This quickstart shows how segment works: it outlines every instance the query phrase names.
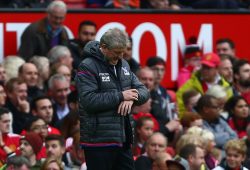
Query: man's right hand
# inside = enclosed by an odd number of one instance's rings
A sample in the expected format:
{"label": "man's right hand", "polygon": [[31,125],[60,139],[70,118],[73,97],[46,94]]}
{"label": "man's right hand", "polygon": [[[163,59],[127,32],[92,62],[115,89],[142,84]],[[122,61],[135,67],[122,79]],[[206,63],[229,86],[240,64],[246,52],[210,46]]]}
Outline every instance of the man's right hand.
{"label": "man's right hand", "polygon": [[139,92],[135,89],[128,89],[130,90],[126,90],[122,92],[124,100],[125,101],[131,101],[132,99],[132,101],[136,100],[137,102],[138,98],[138,94]]}

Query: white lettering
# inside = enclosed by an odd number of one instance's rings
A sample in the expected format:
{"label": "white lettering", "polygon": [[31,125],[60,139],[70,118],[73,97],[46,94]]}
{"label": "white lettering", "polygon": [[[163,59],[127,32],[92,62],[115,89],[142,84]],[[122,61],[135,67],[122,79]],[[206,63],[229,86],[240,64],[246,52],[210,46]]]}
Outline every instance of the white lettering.
{"label": "white lettering", "polygon": [[7,23],[6,26],[6,31],[9,32],[16,32],[17,36],[16,35],[17,47],[19,49],[21,43],[20,38],[21,40],[21,36],[26,27],[31,23]]}
{"label": "white lettering", "polygon": [[[185,37],[182,29],[181,24],[171,24],[171,68],[171,80],[175,81],[177,79],[179,67],[178,54],[178,46],[180,49],[182,57],[183,56],[186,44]],[[208,52],[212,52],[212,24],[202,24],[201,27],[198,37],[197,44],[201,47],[203,47],[203,51],[204,53]]]}
{"label": "white lettering", "polygon": [[111,23],[104,24],[98,31],[96,35],[96,40],[99,41],[100,41],[101,38],[104,33],[108,30],[112,28],[116,28],[114,27],[121,29],[121,30],[125,30],[126,28],[124,25],[118,22],[109,22]]}
{"label": "white lettering", "polygon": [[161,29],[156,25],[152,23],[148,22],[144,23],[143,23],[137,26],[131,35],[131,36],[133,39],[133,48],[132,55],[137,62],[140,62],[139,56],[140,56],[139,52],[140,48],[140,41],[142,37],[143,34],[148,31],[149,32],[154,36],[156,45],[156,55],[163,58],[166,62],[167,60],[167,45],[164,34],[163,33]]}

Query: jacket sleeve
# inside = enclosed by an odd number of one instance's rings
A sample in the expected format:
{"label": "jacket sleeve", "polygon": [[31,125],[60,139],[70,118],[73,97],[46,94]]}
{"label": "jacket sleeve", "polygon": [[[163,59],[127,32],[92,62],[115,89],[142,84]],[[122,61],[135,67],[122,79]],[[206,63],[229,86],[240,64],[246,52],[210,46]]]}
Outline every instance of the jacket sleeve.
{"label": "jacket sleeve", "polygon": [[19,53],[20,56],[27,61],[34,55],[34,50],[36,47],[37,42],[35,41],[37,41],[35,37],[35,33],[34,32],[30,26],[28,26],[26,30],[23,33],[21,37],[21,42],[18,53]]}
{"label": "jacket sleeve", "polygon": [[78,91],[79,101],[80,108],[82,108],[89,113],[97,113],[102,112],[106,110],[114,109],[118,108],[118,106],[123,99],[122,94],[121,92],[111,91],[113,92],[103,92],[99,90],[98,86],[97,73],[92,69],[91,68],[90,64],[82,63],[81,63],[75,79],[76,81],[76,86]]}
{"label": "jacket sleeve", "polygon": [[132,71],[131,73],[132,79],[132,83],[131,87],[138,90],[139,93],[138,97],[138,101],[135,101],[134,104],[137,105],[141,105],[145,103],[149,98],[150,94],[149,96],[149,92],[148,90],[138,79]]}

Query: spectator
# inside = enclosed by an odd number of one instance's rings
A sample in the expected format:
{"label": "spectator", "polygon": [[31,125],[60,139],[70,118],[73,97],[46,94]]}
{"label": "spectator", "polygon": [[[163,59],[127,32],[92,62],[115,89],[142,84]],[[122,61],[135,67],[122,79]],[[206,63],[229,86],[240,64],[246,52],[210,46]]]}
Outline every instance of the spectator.
{"label": "spectator", "polygon": [[181,120],[181,124],[183,125],[184,129],[185,130],[191,127],[195,127],[193,126],[199,127],[203,127],[203,121],[200,115],[196,113],[192,112],[185,112],[185,113]]}
{"label": "spectator", "polygon": [[225,106],[225,110],[229,113],[229,118],[228,123],[231,128],[236,132],[239,138],[243,138],[247,136],[246,129],[246,128],[250,123],[249,106],[246,101],[242,96],[234,96],[228,100]]}
{"label": "spectator", "polygon": [[42,90],[38,88],[38,71],[36,65],[35,65],[32,63],[25,63],[19,67],[18,77],[24,81],[27,85],[28,89],[27,90],[29,101],[38,96],[43,95],[43,91]]}
{"label": "spectator", "polygon": [[7,161],[6,170],[10,170],[14,169],[14,170],[18,169],[23,170],[29,170],[30,166],[29,160],[22,156],[12,156],[14,157],[10,157]]}
{"label": "spectator", "polygon": [[182,147],[180,151],[179,156],[187,160],[188,161],[190,170],[197,170],[201,169],[202,165],[204,166],[205,162],[204,158],[205,156],[204,150],[201,147],[194,144],[188,144],[183,147]]}
{"label": "spectator", "polygon": [[4,59],[3,64],[4,68],[6,72],[6,82],[12,78],[18,77],[18,73],[19,67],[25,63],[25,61],[21,58],[18,56],[8,56]]}
{"label": "spectator", "polygon": [[78,28],[78,37],[69,41],[69,48],[72,54],[73,60],[73,67],[76,71],[77,70],[79,65],[84,58],[83,53],[83,49],[86,44],[90,41],[96,40],[95,39],[95,38],[97,30],[97,26],[94,22],[87,20],[81,22]]}
{"label": "spectator", "polygon": [[19,7],[17,8],[46,8],[49,4],[49,3],[53,1],[54,0],[41,0],[43,1],[39,0],[14,0],[15,4]]}
{"label": "spectator", "polygon": [[38,153],[39,153],[42,148],[43,144],[43,140],[42,139],[38,134],[34,133],[30,132],[32,133],[26,133],[22,138],[21,136],[20,143],[20,149],[21,155],[25,157],[29,160],[31,168],[34,170],[37,169],[37,170],[40,169],[41,165],[41,163],[36,157]]}
{"label": "spectator", "polygon": [[52,67],[51,68],[51,76],[56,75],[54,74],[59,74],[64,75],[64,76],[67,80],[70,85],[71,81],[71,71],[69,67],[67,65],[63,64],[58,64],[60,65],[55,65]]}
{"label": "spectator", "polygon": [[176,119],[177,115],[177,114],[171,112],[170,109],[170,104],[174,104],[173,100],[172,102],[170,96],[166,89],[162,86],[160,84],[163,79],[165,72],[165,62],[162,58],[158,57],[150,57],[147,61],[147,66],[151,68],[153,70],[154,74],[154,88],[150,92],[152,100],[152,105],[151,114],[156,118],[159,123],[160,127],[160,132],[161,132],[166,136],[168,137],[169,141],[172,141],[174,137],[175,136],[180,132],[182,128],[180,122]]}
{"label": "spectator", "polygon": [[145,149],[146,151],[146,156],[145,154],[139,157],[138,158],[135,163],[135,166],[136,170],[152,170],[153,162],[156,158],[158,153],[166,152],[167,144],[167,138],[162,134],[158,132],[155,133],[149,137],[146,143]]}
{"label": "spectator", "polygon": [[22,130],[23,130],[25,126],[25,122],[29,119],[31,115],[29,114],[30,112],[30,107],[29,103],[27,99],[28,95],[27,94],[27,85],[24,81],[19,78],[13,78],[9,80],[6,85],[6,89],[7,97],[6,106],[11,112],[13,116],[13,123],[12,125],[14,134],[15,133],[20,134]]}
{"label": "spectator", "polygon": [[34,64],[37,68],[38,72],[38,88],[44,91],[48,90],[47,89],[47,84],[46,84],[49,78],[49,72],[50,68],[49,63],[48,57],[47,59],[45,56],[36,56],[32,57],[29,61],[29,62]]}
{"label": "spectator", "polygon": [[54,103],[53,104],[54,111],[53,118],[51,124],[51,125],[55,127],[59,126],[59,120],[63,119],[69,112],[69,107],[67,101],[67,97],[70,91],[69,88],[70,87],[69,83],[65,77],[63,75],[59,74],[54,74],[49,80],[49,92]]}
{"label": "spectator", "polygon": [[64,64],[64,65],[68,66],[68,67],[72,72],[72,65],[73,59],[71,55],[71,53],[68,47],[60,45],[58,45],[54,47],[48,52],[48,56],[50,63],[50,67],[54,67],[58,65]]}
{"label": "spectator", "polygon": [[208,95],[203,95],[198,102],[197,106],[197,110],[198,112],[201,116],[203,120],[203,122],[204,128],[212,132],[215,136],[215,138],[216,146],[221,149],[228,140],[237,138],[237,134],[233,131],[224,119],[220,117],[220,112],[219,114],[220,108],[220,107],[216,98],[212,96]]}
{"label": "spectator", "polygon": [[40,96],[32,100],[31,105],[31,111],[33,115],[38,117],[42,119],[43,119],[48,126],[48,134],[60,134],[59,130],[56,128],[50,125],[52,123],[52,119],[54,114],[54,110],[52,106],[52,102],[50,98],[46,96]]}
{"label": "spectator", "polygon": [[222,55],[225,54],[230,56],[231,57],[238,58],[236,57],[235,44],[231,39],[227,38],[220,38],[222,39],[218,39],[216,42],[216,52],[218,55]]}
{"label": "spectator", "polygon": [[202,52],[199,46],[195,44],[190,45],[186,46],[184,54],[184,67],[180,69],[180,71],[178,75],[177,84],[177,86],[178,88],[182,86],[185,82],[191,78],[192,73],[200,69],[201,65],[200,61],[201,59]]}
{"label": "spectator", "polygon": [[144,145],[148,138],[153,134],[154,130],[154,123],[151,117],[147,116],[142,116],[136,121],[135,136],[135,141],[133,149],[133,155],[137,157],[142,154],[143,154],[142,150],[144,147]]}
{"label": "spectator", "polygon": [[130,36],[128,43],[127,41],[127,46],[124,54],[124,58],[128,63],[132,72],[135,74],[136,74],[140,67],[139,63],[133,58],[132,53],[133,42],[131,37]]}
{"label": "spectator", "polygon": [[116,0],[108,0],[104,7],[107,8],[113,8],[126,9],[130,9],[139,8],[140,4],[140,1],[138,0],[122,0],[124,1]]}
{"label": "spectator", "polygon": [[234,85],[233,83],[234,93],[236,95],[240,95],[243,97],[244,97],[248,104],[250,104],[250,89],[249,91],[250,85],[250,65],[248,61],[246,60],[240,59],[234,63],[233,69],[234,75]]}
{"label": "spectator", "polygon": [[64,161],[63,163],[63,156],[65,152],[65,142],[63,137],[59,135],[49,135],[45,138],[45,142],[47,158],[51,158],[56,159],[60,161],[64,164],[65,168],[65,170],[69,169],[66,165]]}
{"label": "spectator", "polygon": [[11,134],[10,132],[10,128],[11,124],[10,125],[11,117],[9,110],[1,107],[0,110],[0,166],[1,166],[5,163],[7,158],[13,156],[17,150],[19,143],[20,136],[15,134]]}
{"label": "spectator", "polygon": [[[156,154],[156,157],[154,161],[153,160],[152,170],[166,170],[170,169],[169,167],[169,163],[167,166],[167,161],[172,159],[169,155],[168,153],[164,152],[160,152]],[[183,168],[185,169],[184,166]],[[178,170],[177,168],[176,170]]]}
{"label": "spectator", "polygon": [[242,140],[244,140],[247,147],[246,158],[244,162],[244,164],[249,170],[250,166],[250,124],[249,127],[248,125],[246,129],[247,135],[248,136],[244,139]]}
{"label": "spectator", "polygon": [[222,161],[220,165],[213,169],[214,170],[221,170],[234,169],[238,169],[247,170],[247,168],[243,167],[243,165],[242,164],[245,158],[246,154],[247,148],[243,140],[234,139],[229,141],[228,141],[225,146],[226,158],[226,159]]}
{"label": "spectator", "polygon": [[[218,74],[218,68],[220,61],[220,60],[219,56],[214,53],[208,53],[203,55],[201,61],[202,65],[201,69],[193,74],[192,78],[185,83],[177,92],[177,98],[180,114],[179,116],[182,117],[185,110],[182,98],[183,93],[188,90],[193,89],[197,91],[202,94],[202,95],[206,93],[206,91],[214,85],[220,85],[226,88],[231,86]],[[228,88],[227,93],[227,98],[231,97],[232,96],[232,92],[231,88]]]}
{"label": "spectator", "polygon": [[197,9],[238,9],[239,7],[239,5],[237,1],[233,0],[191,0],[187,1],[183,0],[179,0],[179,3],[185,6],[186,7]]}
{"label": "spectator", "polygon": [[[126,169],[130,170],[134,169],[134,163],[130,147],[133,139],[130,119],[129,115],[133,104],[140,105],[146,102],[149,98],[149,94],[146,88],[131,71],[128,64],[123,58],[123,54],[125,50],[127,41],[127,36],[125,32],[117,28],[113,28],[104,33],[101,38],[100,43],[96,41],[92,41],[87,44],[84,49],[89,55],[84,60],[79,67],[76,79],[77,89],[79,96],[79,107],[81,127],[81,141],[84,149],[87,167],[92,170],[107,169]],[[97,120],[99,121],[98,126],[95,126]],[[95,135],[92,134],[94,131]]]}
{"label": "spectator", "polygon": [[183,101],[184,105],[186,111],[191,112],[196,112],[195,108],[196,108],[197,103],[201,96],[201,94],[197,91],[193,89],[191,89],[186,91],[185,91],[182,96]]}
{"label": "spectator", "polygon": [[230,83],[231,86],[233,82],[233,67],[232,62],[229,55],[223,54],[221,54],[220,57],[221,60],[218,68],[220,70],[218,70],[220,75],[229,83]]}
{"label": "spectator", "polygon": [[53,47],[57,45],[66,45],[68,40],[68,36],[66,31],[64,27],[63,26],[63,22],[65,18],[67,10],[67,7],[63,1],[52,1],[49,5],[47,9],[47,17],[43,18],[43,19],[29,25],[24,31],[21,37],[21,45],[18,52],[19,52],[20,56],[26,60],[27,62],[33,55],[47,56],[48,51]]}
{"label": "spectator", "polygon": [[41,168],[41,170],[64,170],[64,166],[63,166],[62,162],[57,159],[53,158],[50,158],[46,159]]}
{"label": "spectator", "polygon": [[146,86],[149,91],[153,90],[154,86],[154,74],[153,70],[148,67],[144,67],[140,69],[139,69],[137,73],[137,76],[142,83]]}
{"label": "spectator", "polygon": [[180,6],[177,0],[141,0],[141,4],[140,6],[141,8],[154,9],[168,9],[179,10],[180,8]]}

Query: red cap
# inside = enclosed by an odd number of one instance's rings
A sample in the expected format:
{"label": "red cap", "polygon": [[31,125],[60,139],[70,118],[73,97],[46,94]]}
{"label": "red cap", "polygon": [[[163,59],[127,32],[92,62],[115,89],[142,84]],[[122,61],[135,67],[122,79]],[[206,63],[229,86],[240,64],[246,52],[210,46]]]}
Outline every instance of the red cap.
{"label": "red cap", "polygon": [[209,67],[217,67],[220,63],[220,59],[218,55],[214,53],[207,53],[203,55],[201,61],[201,63]]}

